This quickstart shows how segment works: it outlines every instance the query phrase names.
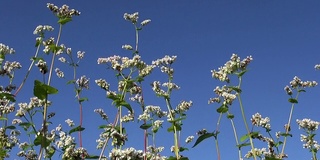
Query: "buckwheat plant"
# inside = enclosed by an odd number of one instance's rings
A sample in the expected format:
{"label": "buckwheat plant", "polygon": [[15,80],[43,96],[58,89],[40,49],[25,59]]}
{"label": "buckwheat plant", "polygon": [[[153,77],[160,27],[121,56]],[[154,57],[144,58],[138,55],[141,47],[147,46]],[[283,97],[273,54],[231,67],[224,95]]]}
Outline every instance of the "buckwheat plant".
{"label": "buckwheat plant", "polygon": [[[290,104],[291,102],[291,108],[289,116],[288,122],[289,123],[285,124],[285,131],[284,133],[280,133],[280,136],[284,136],[283,144],[281,152],[281,157],[279,158],[283,158],[287,155],[284,152],[288,136],[292,136],[290,133],[291,127],[291,123],[294,107],[298,102],[298,98],[301,92],[306,92],[305,88],[311,87],[315,87],[318,83],[315,81],[303,81],[299,78],[296,75],[291,82],[290,80],[290,86],[288,86],[288,85],[284,87],[285,92],[291,97],[288,100]],[[293,96],[294,92],[296,94],[294,98]]]}
{"label": "buckwheat plant", "polygon": [[301,141],[304,143],[303,146],[303,148],[309,149],[309,150],[312,154],[312,160],[317,160],[317,153],[320,148],[320,146],[316,140],[314,139],[316,134],[315,132],[318,130],[318,125],[319,127],[320,122],[314,121],[310,119],[303,119],[301,120],[297,119],[296,122],[298,123],[299,127],[299,129],[302,129],[306,135],[302,134],[300,136]]}
{"label": "buckwheat plant", "polygon": [[162,97],[165,100],[168,111],[167,121],[172,124],[170,128],[168,128],[168,132],[173,132],[174,136],[174,141],[173,152],[175,153],[175,157],[170,156],[169,160],[178,159],[176,160],[183,159],[188,159],[187,157],[183,157],[180,153],[180,152],[185,150],[185,148],[181,147],[179,142],[180,136],[180,132],[182,129],[182,121],[187,118],[186,117],[186,113],[190,108],[192,105],[192,101],[182,101],[174,108],[172,107],[171,96],[173,90],[177,90],[181,88],[178,85],[173,82],[174,68],[173,70],[172,65],[175,61],[177,57],[178,56],[170,56],[166,55],[165,57],[152,62],[155,66],[159,67],[161,71],[162,72],[168,76],[168,82],[161,83],[158,81],[154,81],[152,84],[152,89],[156,94],[158,97]]}
{"label": "buckwheat plant", "polygon": [[[200,142],[207,138],[214,137],[215,139],[216,146],[218,159],[220,159],[220,152],[218,142],[218,138],[220,122],[222,115],[226,113],[228,119],[230,119],[233,130],[234,135],[238,149],[238,153],[239,159],[242,159],[241,149],[243,146],[250,145],[252,150],[254,150],[253,135],[248,125],[245,114],[244,107],[242,103],[241,96],[242,89],[241,88],[242,80],[242,76],[246,73],[249,63],[253,60],[251,56],[246,57],[242,61],[237,54],[232,54],[230,60],[225,63],[222,67],[218,68],[218,70],[212,70],[212,77],[220,81],[228,83],[226,84],[228,85],[218,86],[214,89],[214,92],[217,96],[213,98],[209,99],[208,103],[218,103],[222,105],[216,110],[220,115],[218,119],[217,125],[217,129],[212,132],[206,132],[205,134],[201,134],[198,138],[193,147],[197,146]],[[249,143],[244,143],[240,144],[233,119],[234,115],[229,111],[230,107],[233,103],[237,97],[241,111],[242,117],[247,133],[244,137],[249,138]],[[231,76],[237,76],[238,81],[238,85],[234,86],[230,85],[231,81]],[[256,160],[257,156],[253,151],[253,158]]]}
{"label": "buckwheat plant", "polygon": [[[10,154],[9,153],[12,149],[14,147],[19,143],[19,139],[20,131],[15,128],[14,124],[21,122],[16,119],[15,121],[9,122],[9,114],[15,112],[15,98],[13,92],[16,88],[13,82],[15,73],[15,71],[22,67],[20,63],[16,61],[11,62],[9,61],[5,61],[7,55],[16,53],[14,49],[0,42],[0,73],[1,79],[9,78],[6,80],[1,80],[0,89],[0,119],[1,123],[0,130],[0,159],[8,158]],[[2,83],[6,81],[8,83]]]}
{"label": "buckwheat plant", "polygon": [[[106,91],[107,97],[108,99],[112,100],[112,104],[116,106],[117,112],[116,117],[112,123],[108,122],[108,117],[101,108],[94,111],[100,115],[102,119],[107,121],[107,124],[100,127],[104,131],[100,134],[100,138],[97,140],[98,144],[97,148],[102,150],[99,159],[104,158],[104,152],[110,140],[113,148],[109,156],[110,159],[150,159],[147,152],[148,148],[147,140],[148,136],[148,129],[153,126],[153,128],[158,127],[159,129],[161,125],[160,121],[155,122],[150,125],[146,122],[155,120],[149,117],[151,113],[148,107],[145,106],[143,96],[142,83],[146,77],[150,74],[155,66],[146,64],[141,58],[138,51],[139,39],[139,33],[151,20],[145,20],[138,24],[139,13],[137,12],[132,14],[124,13],[124,19],[132,23],[135,29],[135,33],[136,39],[135,44],[135,48],[128,44],[122,46],[123,49],[132,52],[132,58],[128,57],[123,57],[116,55],[105,58],[98,58],[98,64],[106,64],[108,68],[113,70],[116,74],[118,82],[117,91],[110,90],[110,84],[103,78],[95,80],[96,84]],[[143,123],[140,128],[144,130],[144,151],[141,153],[133,148],[123,148],[127,139],[127,135],[123,124],[133,121],[135,113],[130,103],[132,101],[138,104],[142,110],[143,114],[139,116],[138,120],[143,121]],[[128,114],[124,115],[123,108],[127,108]],[[160,110],[158,114],[163,113]],[[153,130],[156,132],[157,128]]]}
{"label": "buckwheat plant", "polygon": [[[17,111],[16,115],[19,119],[14,120],[15,124],[20,125],[27,134],[29,142],[24,142],[19,145],[19,147],[22,151],[18,153],[18,156],[28,159],[35,159],[50,158],[54,155],[56,148],[60,149],[64,152],[62,159],[82,159],[88,157],[85,150],[82,146],[81,131],[85,129],[82,126],[82,106],[81,102],[87,99],[85,98],[80,98],[81,91],[88,88],[88,79],[83,75],[77,82],[75,78],[76,74],[75,69],[79,62],[74,62],[71,56],[71,49],[66,49],[65,45],[59,44],[63,26],[72,20],[73,16],[79,16],[80,12],[74,9],[69,9],[69,6],[65,5],[59,7],[48,2],[47,7],[58,19],[59,29],[57,38],[51,37],[46,37],[48,31],[53,31],[54,27],[47,25],[41,25],[37,26],[33,33],[37,35],[36,40],[36,51],[25,77],[14,95],[16,96],[22,88],[26,81],[33,66],[35,65],[39,70],[42,75],[42,80],[35,80],[34,85],[34,97],[31,98],[29,103],[19,103],[19,108]],[[74,84],[78,101],[80,106],[80,125],[70,130],[69,134],[79,131],[80,150],[75,148],[76,143],[72,142],[72,145],[67,145],[63,147],[59,146],[55,146],[56,138],[56,134],[53,130],[49,133],[48,129],[50,122],[49,120],[56,114],[53,112],[48,113],[48,109],[51,104],[49,100],[49,95],[58,93],[58,90],[50,85],[52,80],[53,69],[55,65],[55,61],[56,57],[64,53],[68,54],[71,58],[70,65],[74,67],[74,75],[73,79],[70,83]],[[51,63],[47,63],[46,56],[38,56],[42,47],[44,55],[48,55],[52,54]],[[55,71],[58,77],[63,78],[65,74],[57,67]],[[37,126],[38,124],[36,121],[38,115],[42,117],[42,122],[39,129]],[[77,57],[79,60],[83,58],[84,52],[78,52]],[[80,154],[78,157],[70,153],[76,152]],[[40,150],[38,154],[36,152],[36,147],[39,146]],[[64,58],[60,56],[59,60],[62,59]],[[65,155],[69,153],[69,157]],[[34,133],[35,138],[32,137]]]}

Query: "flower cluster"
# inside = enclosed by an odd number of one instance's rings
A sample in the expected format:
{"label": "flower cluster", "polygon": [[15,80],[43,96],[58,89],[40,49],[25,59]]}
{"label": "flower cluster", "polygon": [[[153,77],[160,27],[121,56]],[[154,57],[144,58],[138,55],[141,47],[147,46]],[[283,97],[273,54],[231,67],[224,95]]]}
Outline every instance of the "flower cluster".
{"label": "flower cluster", "polygon": [[179,113],[183,113],[190,109],[190,108],[192,105],[193,104],[192,101],[186,102],[188,101],[181,101],[177,106],[175,110],[179,112]]}
{"label": "flower cluster", "polygon": [[37,66],[42,74],[46,74],[48,72],[48,68],[45,61],[41,59],[35,64]]}
{"label": "flower cluster", "polygon": [[112,146],[116,147],[119,146],[123,146],[128,139],[127,140],[127,135],[120,133],[119,134],[120,130],[116,129],[112,124],[108,124],[104,129],[104,132],[100,133],[99,138],[100,139],[96,140],[97,144],[98,142],[97,149],[101,149],[105,143],[107,143],[109,139],[112,139]]}
{"label": "flower cluster", "polygon": [[[3,55],[10,54],[14,54],[15,52],[16,51],[12,48],[11,48],[8,46],[4,44],[0,43],[0,55],[1,55],[5,56]],[[3,60],[2,57],[3,56],[0,56],[0,62],[3,62],[1,60]]]}
{"label": "flower cluster", "polygon": [[299,128],[299,129],[303,129],[307,131],[315,131],[317,130],[319,125],[320,125],[320,122],[314,121],[310,119],[303,119],[301,120],[296,120],[297,124],[298,122]]}
{"label": "flower cluster", "polygon": [[299,78],[296,76],[295,76],[291,82],[290,83],[290,84],[292,88],[303,87],[303,88],[308,87],[313,87],[317,85],[317,82],[315,81],[303,81]]}
{"label": "flower cluster", "polygon": [[143,151],[141,150],[137,150],[133,148],[127,148],[122,150],[120,149],[113,148],[109,154],[109,158],[113,160],[131,160],[129,159],[138,160],[143,160]]}
{"label": "flower cluster", "polygon": [[134,24],[138,21],[139,15],[139,14],[140,13],[136,12],[132,14],[125,13],[123,17],[124,19],[133,23]]}
{"label": "flower cluster", "polygon": [[233,90],[228,87],[225,85],[220,88],[218,85],[214,90],[213,90],[216,95],[218,95],[218,96],[214,98],[210,98],[208,102],[208,104],[215,103],[220,103],[222,99],[223,101],[223,105],[231,105],[236,98],[236,94],[233,94],[232,92]]}
{"label": "flower cluster", "polygon": [[309,151],[313,153],[313,154],[318,153],[316,152],[320,150],[320,144],[314,139],[316,134],[315,133],[316,130],[318,130],[318,126],[320,125],[320,122],[314,121],[310,119],[306,119],[298,120],[297,118],[296,122],[298,123],[299,127],[299,129],[303,129],[306,135],[302,134],[300,136],[301,142],[303,142],[303,148],[309,149]]}
{"label": "flower cluster", "polygon": [[259,148],[256,148],[252,149],[249,151],[248,152],[244,157],[250,159],[248,158],[252,158],[255,154],[255,156],[262,157],[267,152],[266,149],[267,148],[257,149]]}
{"label": "flower cluster", "polygon": [[56,74],[59,78],[63,78],[64,76],[64,72],[62,71],[58,68],[55,69]]}
{"label": "flower cluster", "polygon": [[138,55],[136,55],[131,59],[127,57],[122,57],[115,55],[107,58],[98,58],[97,63],[98,61],[98,64],[110,63],[111,65],[110,67],[114,70],[121,72],[122,71],[125,69],[130,68],[136,68],[140,70],[139,76],[145,77],[145,76],[149,75],[154,67],[153,65],[148,65],[144,62],[142,61],[140,56]]}
{"label": "flower cluster", "polygon": [[271,130],[271,126],[269,122],[270,122],[270,121],[269,117],[263,118],[262,117],[259,113],[255,113],[257,114],[252,115],[251,121],[253,125],[258,126],[259,128],[259,126],[264,128],[268,130]]}
{"label": "flower cluster", "polygon": [[59,7],[54,5],[55,4],[47,3],[47,8],[53,12],[57,17],[62,18],[72,18],[72,16],[79,16],[81,12],[80,12],[77,10],[73,9],[69,9],[69,6],[65,5],[63,5],[60,9]]}
{"label": "flower cluster", "polygon": [[30,97],[30,102],[28,103],[18,103],[19,109],[17,111],[16,116],[21,117],[23,117],[27,111],[29,111],[35,108],[40,107],[45,105],[46,102],[48,106],[52,103],[49,101],[42,100],[36,97],[32,97],[31,99]]}
{"label": "flower cluster", "polygon": [[152,61],[152,64],[158,67],[160,67],[161,71],[161,72],[165,73],[169,75],[169,77],[173,77],[174,69],[173,71],[173,67],[172,69],[171,66],[175,61],[177,57],[178,56],[171,56],[171,57],[167,55],[166,56],[160,59],[158,59],[154,61]]}
{"label": "flower cluster", "polygon": [[195,136],[188,136],[185,141],[187,143],[189,143],[193,141],[194,137]]}
{"label": "flower cluster", "polygon": [[79,88],[84,89],[82,88],[89,89],[89,78],[88,78],[84,75],[80,77],[81,78],[76,80],[76,84],[77,84]]}
{"label": "flower cluster", "polygon": [[160,151],[161,153],[164,149],[164,147],[160,147],[148,146],[147,148],[148,152],[146,154],[147,159],[154,160],[165,160],[168,158],[164,156],[162,156],[160,155]]}
{"label": "flower cluster", "polygon": [[34,31],[33,34],[36,35],[40,35],[38,36],[43,37],[45,31],[53,31],[54,29],[52,26],[48,25],[38,25]]}
{"label": "flower cluster", "polygon": [[[1,149],[6,149],[7,151],[11,151],[12,148],[17,144],[18,144],[19,140],[18,136],[20,135],[20,131],[16,130],[11,130],[10,135],[7,135],[6,133],[6,129],[2,127],[0,129],[0,143],[1,141],[0,145]],[[8,154],[4,156],[8,157],[9,155],[9,154],[5,152],[3,153]]]}
{"label": "flower cluster", "polygon": [[229,61],[226,62],[223,67],[218,68],[218,71],[214,70],[211,70],[212,74],[212,77],[221,81],[230,82],[230,78],[227,76],[231,74],[236,74],[239,72],[246,70],[246,69],[248,65],[253,59],[251,56],[249,56],[245,58],[241,61],[239,56],[236,54],[232,54],[232,55]]}
{"label": "flower cluster", "polygon": [[105,113],[103,109],[95,109],[94,112],[98,113],[101,117],[103,120],[107,120],[108,118],[107,114]]}
{"label": "flower cluster", "polygon": [[156,116],[159,118],[161,118],[167,115],[167,112],[166,111],[162,111],[160,107],[159,106],[155,106],[149,105],[147,106],[146,106],[144,111],[143,114],[139,115],[138,120],[142,121],[145,120],[147,121],[151,119],[151,117]]}

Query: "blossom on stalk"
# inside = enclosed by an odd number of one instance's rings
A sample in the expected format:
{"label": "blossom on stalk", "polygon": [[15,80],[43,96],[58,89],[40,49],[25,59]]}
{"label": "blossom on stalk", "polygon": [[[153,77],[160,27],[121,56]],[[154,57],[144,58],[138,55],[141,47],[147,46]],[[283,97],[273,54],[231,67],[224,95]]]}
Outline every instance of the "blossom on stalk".
{"label": "blossom on stalk", "polygon": [[264,128],[268,130],[271,130],[271,126],[269,122],[270,122],[270,121],[269,117],[263,118],[262,117],[260,114],[261,113],[254,113],[256,114],[252,115],[251,121],[253,125],[258,126],[259,128],[259,126]]}
{"label": "blossom on stalk", "polygon": [[61,8],[58,7],[51,3],[47,3],[47,8],[53,12],[57,17],[62,18],[72,18],[74,16],[79,16],[81,12],[80,12],[77,10],[73,9],[69,9],[69,6],[64,4],[63,6],[62,4]]}
{"label": "blossom on stalk", "polygon": [[237,93],[234,94],[232,89],[231,89],[225,85],[220,88],[218,85],[214,90],[213,89],[214,93],[218,96],[217,97],[211,98],[209,99],[208,104],[215,103],[220,103],[222,100],[224,105],[231,105],[236,98]]}
{"label": "blossom on stalk", "polygon": [[212,77],[221,81],[224,81],[228,83],[230,82],[230,79],[228,75],[232,74],[236,74],[241,72],[242,71],[246,70],[247,67],[249,63],[253,60],[252,56],[248,56],[242,60],[240,60],[240,57],[236,54],[232,54],[232,55],[229,61],[226,62],[223,67],[218,68],[218,71],[214,70],[211,70],[212,74]]}
{"label": "blossom on stalk", "polygon": [[136,23],[139,17],[139,13],[137,12],[136,12],[132,14],[124,13],[124,16],[123,16],[125,20],[132,22],[134,25]]}
{"label": "blossom on stalk", "polygon": [[89,89],[89,78],[88,78],[84,75],[80,77],[81,78],[76,80],[76,84],[77,84],[79,88],[84,89],[82,88]]}
{"label": "blossom on stalk", "polygon": [[[9,54],[14,54],[15,52],[16,51],[12,48],[11,48],[8,46],[2,43],[0,43],[0,55],[4,55]],[[1,63],[1,58],[3,57],[0,56],[0,61]]]}
{"label": "blossom on stalk", "polygon": [[122,45],[122,49],[129,50],[133,50],[133,47],[131,45],[125,44],[126,45]]}
{"label": "blossom on stalk", "polygon": [[52,26],[48,25],[38,25],[35,29],[33,33],[35,35],[40,35],[38,36],[43,37],[44,36],[44,32],[47,31],[53,31],[54,29]]}
{"label": "blossom on stalk", "polygon": [[188,101],[181,101],[176,108],[176,109],[179,113],[183,113],[190,109],[190,108],[192,105],[193,104],[192,101],[186,102]]}
{"label": "blossom on stalk", "polygon": [[56,74],[59,78],[63,78],[64,76],[64,72],[62,71],[58,68],[55,69]]}
{"label": "blossom on stalk", "polygon": [[77,54],[77,58],[79,59],[83,59],[85,52],[83,51],[78,51]]}
{"label": "blossom on stalk", "polygon": [[95,82],[98,86],[107,91],[109,90],[110,85],[106,80],[102,79],[98,79],[96,80],[95,81]]}
{"label": "blossom on stalk", "polygon": [[193,141],[194,137],[195,136],[188,136],[185,141],[187,143],[189,143]]}

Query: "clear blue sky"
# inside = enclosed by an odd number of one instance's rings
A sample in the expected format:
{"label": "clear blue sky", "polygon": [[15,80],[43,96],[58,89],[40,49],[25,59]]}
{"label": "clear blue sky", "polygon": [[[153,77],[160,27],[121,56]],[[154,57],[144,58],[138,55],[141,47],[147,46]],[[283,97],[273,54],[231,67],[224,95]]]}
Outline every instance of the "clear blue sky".
{"label": "clear blue sky", "polygon": [[[248,120],[251,115],[258,112],[265,116],[270,117],[273,131],[283,131],[283,125],[287,122],[291,105],[287,101],[288,97],[283,89],[296,75],[303,80],[313,80],[320,81],[320,72],[314,70],[314,65],[320,63],[320,1],[274,0],[239,1],[223,0],[164,1],[83,1],[65,1],[59,0],[50,2],[60,6],[66,3],[71,7],[81,11],[81,15],[65,26],[63,30],[61,41],[74,51],[81,50],[86,52],[84,60],[80,63],[79,76],[84,74],[91,79],[90,90],[84,92],[90,101],[84,103],[84,125],[86,129],[83,134],[85,138],[84,146],[92,153],[99,153],[95,148],[99,132],[96,128],[103,123],[97,115],[92,111],[96,108],[103,108],[112,118],[115,111],[109,100],[105,99],[105,93],[94,84],[94,80],[101,78],[112,79],[113,72],[96,63],[97,58],[110,56],[116,54],[130,57],[130,53],[121,49],[122,44],[134,44],[134,29],[132,25],[123,19],[123,13],[140,12],[140,20],[151,18],[151,22],[140,34],[140,53],[145,61],[149,62],[167,55],[177,55],[178,59],[174,65],[175,69],[175,82],[182,88],[173,94],[173,103],[177,104],[181,100],[192,100],[194,105],[188,114],[188,119],[184,122],[182,135],[183,139],[189,135],[194,135],[197,130],[205,128],[212,132],[215,128],[218,115],[215,111],[218,105],[207,105],[208,99],[214,96],[213,89],[218,85],[222,85],[216,80],[212,79],[210,70],[219,68],[229,59],[232,53],[236,53],[243,58],[248,55],[252,55],[254,60],[249,66],[249,71],[243,79],[243,100]],[[23,67],[16,75],[15,84],[19,84],[35,51],[34,43],[36,38],[32,33],[36,26],[40,24],[48,24],[53,26],[56,31],[52,36],[56,35],[58,30],[57,19],[46,7],[47,1],[33,1],[1,1],[0,20],[0,42],[8,45],[16,50],[16,54],[7,58],[20,61]],[[286,151],[289,156],[288,160],[310,159],[311,155],[306,149],[302,149],[300,138],[301,131],[295,122],[296,119],[309,118],[320,121],[319,99],[320,89],[317,87],[309,89],[301,95],[293,115],[292,132],[294,136],[290,138]],[[64,119],[71,118],[78,124],[78,108],[71,86],[65,87],[65,81],[57,78],[51,84],[59,89],[60,94],[53,97],[54,103],[50,110],[56,112],[54,127],[60,123],[64,124]],[[227,119],[223,119],[221,128],[220,143],[223,160],[237,159],[237,153],[230,123]],[[198,159],[216,159],[214,140],[207,140],[195,148],[182,154],[193,160]],[[32,96],[33,81],[40,78],[38,71],[35,67],[31,75],[17,100],[21,102],[26,101]],[[154,76],[147,80],[146,86],[148,93],[146,103],[165,107],[164,101],[156,98],[149,87],[148,83],[164,76],[156,72]],[[127,146],[134,146],[138,149],[142,149],[142,131],[138,129],[133,129],[129,134],[129,141]],[[165,145],[167,154],[172,142],[172,136],[167,134],[164,129],[160,133],[164,135],[157,140],[159,145]],[[231,110],[236,116],[238,128],[243,128],[238,105],[234,105]],[[240,135],[245,134],[244,129],[239,129]],[[112,83],[112,87],[116,89],[116,84]]]}

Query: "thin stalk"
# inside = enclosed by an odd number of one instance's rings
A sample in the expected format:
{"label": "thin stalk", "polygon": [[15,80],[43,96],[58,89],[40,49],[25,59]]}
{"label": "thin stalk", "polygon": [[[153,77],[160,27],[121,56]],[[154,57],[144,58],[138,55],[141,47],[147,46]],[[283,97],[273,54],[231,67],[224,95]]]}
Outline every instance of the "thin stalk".
{"label": "thin stalk", "polygon": [[[173,126],[174,132],[174,143],[175,145],[174,150],[177,160],[179,160],[180,159],[179,152],[178,140],[177,129],[175,125],[176,122],[173,122]],[[171,111],[172,109],[172,108],[169,98],[165,98],[166,104],[168,108],[170,117],[171,120],[174,121],[175,118],[174,117]]]}
{"label": "thin stalk", "polygon": [[[218,139],[219,138],[215,137],[215,143],[216,147],[217,157],[218,159],[216,160],[221,160],[220,147],[219,149]],[[220,122],[222,117],[222,113],[220,113],[219,117],[217,122],[216,133],[217,134],[218,134],[220,125]],[[217,135],[215,135],[217,136],[219,135]]]}
{"label": "thin stalk", "polygon": [[[240,93],[238,93],[237,96],[239,103],[241,111],[242,116],[245,126],[245,127],[247,131],[247,133],[249,137],[251,147],[252,151],[254,151],[254,147],[253,140],[250,133],[251,133],[250,129],[249,129],[245,114],[244,109],[241,98]],[[242,87],[241,86],[242,79],[243,78],[239,77],[239,83],[238,88]],[[251,152],[253,153],[254,160],[258,159],[257,158],[255,152]]]}
{"label": "thin stalk", "polygon": [[138,49],[139,39],[139,33],[138,35],[139,31],[135,23],[134,27],[135,25],[135,33],[136,39],[135,48],[135,52],[138,53]]}
{"label": "thin stalk", "polygon": [[[52,59],[49,72],[48,85],[50,85],[51,81],[52,74],[54,65],[55,58],[57,50],[56,52],[55,50],[55,53],[53,53]],[[59,30],[59,31],[56,43],[56,46],[57,48],[59,43],[62,30],[62,26],[60,23]]]}
{"label": "thin stalk", "polygon": [[[36,60],[32,59],[32,62],[31,62],[27,72],[22,82],[14,94],[14,96],[18,96],[17,95],[20,91],[25,83],[30,73],[35,61]],[[36,52],[34,56],[35,57],[37,57],[39,52],[40,47],[41,45],[39,44],[36,50]]]}
{"label": "thin stalk", "polygon": [[[285,128],[286,130],[285,134],[288,134],[290,130],[290,126],[292,118],[294,107],[295,103],[292,103],[290,112],[288,122]],[[284,139],[282,149],[280,156],[281,159],[284,155],[284,152],[287,141],[287,136],[285,136]],[[297,100],[300,92],[298,92],[295,99]]]}
{"label": "thin stalk", "polygon": [[[238,134],[237,136],[237,134],[235,125],[233,119],[230,119],[230,120],[232,127],[235,139],[237,147],[238,146],[239,146]],[[239,160],[242,160],[242,155],[240,147],[239,147],[238,148],[238,152]],[[230,114],[229,111],[226,113]]]}
{"label": "thin stalk", "polygon": [[[46,139],[46,135],[47,125],[46,127],[47,118],[48,100],[47,102],[48,98],[47,100],[48,97],[46,97],[45,102],[43,116],[43,134],[42,132],[44,140],[42,140],[43,142],[41,143],[45,143]],[[56,50],[53,54],[51,63],[49,73],[48,81],[47,85],[50,85],[51,81],[52,74],[54,63],[55,58],[56,54]],[[59,42],[62,30],[62,26],[60,23],[59,31],[56,43],[56,47],[57,47]],[[43,149],[41,145],[40,150],[40,152],[38,158],[38,160],[42,160],[41,159],[43,153]]]}
{"label": "thin stalk", "polygon": [[[103,155],[107,145],[110,138],[108,136],[102,148],[102,150],[99,156],[99,160],[102,160]],[[117,124],[119,119],[119,112],[116,116],[114,121],[112,125],[113,129]]]}

